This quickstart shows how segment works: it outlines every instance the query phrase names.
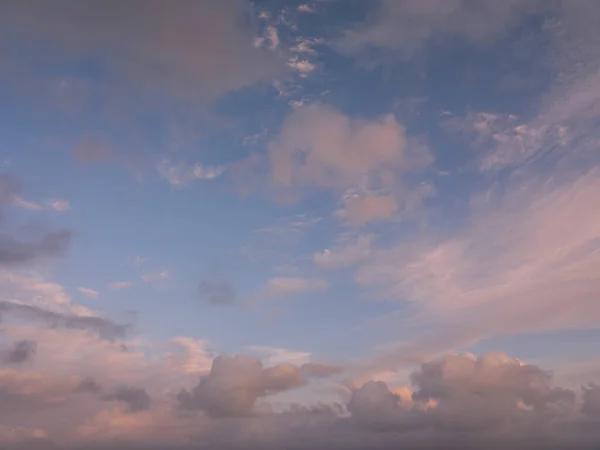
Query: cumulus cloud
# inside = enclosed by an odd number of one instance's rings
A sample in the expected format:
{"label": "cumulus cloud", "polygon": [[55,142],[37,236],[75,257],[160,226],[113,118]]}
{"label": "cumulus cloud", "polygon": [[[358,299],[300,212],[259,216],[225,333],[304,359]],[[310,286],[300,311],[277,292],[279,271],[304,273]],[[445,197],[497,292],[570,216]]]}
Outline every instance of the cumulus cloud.
{"label": "cumulus cloud", "polygon": [[575,399],[575,392],[552,386],[550,374],[535,366],[526,364],[501,352],[483,354],[478,358],[471,355],[452,355],[424,364],[412,376],[414,391],[411,399],[405,399],[391,391],[384,382],[368,382],[354,392],[348,407],[353,419],[363,426],[384,430],[399,430],[435,428],[441,431],[478,433],[484,431],[497,435],[504,433],[519,435],[543,433],[554,423],[569,419]]}
{"label": "cumulus cloud", "polygon": [[340,369],[327,366],[308,363],[299,367],[291,364],[282,364],[270,367],[264,368],[259,358],[240,354],[232,357],[228,356],[220,356],[214,359],[210,374],[201,380],[199,384],[190,391],[182,390],[178,397],[181,408],[189,410],[202,410],[214,417],[241,416],[246,416],[252,413],[255,404],[258,399],[266,396],[299,387],[307,383],[310,378],[328,376]]}
{"label": "cumulus cloud", "polygon": [[232,305],[235,303],[237,294],[235,288],[228,282],[221,280],[202,280],[197,291],[197,297],[201,302],[213,305],[226,306]]}
{"label": "cumulus cloud", "polygon": [[19,340],[14,342],[13,342],[10,348],[6,350],[0,352],[1,359],[4,363],[11,364],[19,364],[27,361],[33,358],[36,353],[37,349],[37,342],[30,340]]}
{"label": "cumulus cloud", "polygon": [[404,127],[391,115],[372,120],[352,119],[332,107],[316,104],[296,109],[286,120],[277,139],[270,144],[269,153],[272,181],[281,187],[302,186],[315,186],[345,188],[360,182],[366,176],[380,170],[397,166],[401,161],[406,141]]}

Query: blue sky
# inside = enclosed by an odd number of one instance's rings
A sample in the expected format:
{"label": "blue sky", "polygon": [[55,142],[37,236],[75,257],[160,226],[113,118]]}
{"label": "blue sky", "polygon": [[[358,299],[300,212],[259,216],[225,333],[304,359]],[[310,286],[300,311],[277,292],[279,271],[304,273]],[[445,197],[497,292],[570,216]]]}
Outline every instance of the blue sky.
{"label": "blue sky", "polygon": [[[1,339],[6,345],[6,377],[48,376],[48,404],[76,378],[94,376],[105,394],[64,405],[64,417],[80,417],[73,428],[32,413],[0,416],[0,441],[43,437],[65,445],[102,441],[102,433],[141,443],[158,421],[166,425],[165,439],[189,439],[193,420],[203,420],[218,443],[229,425],[214,418],[238,414],[286,428],[291,405],[340,404],[343,411],[314,428],[297,418],[316,435],[349,426],[358,434],[382,380],[394,403],[390,417],[368,419],[399,427],[407,408],[427,423],[431,408],[470,407],[469,398],[442,407],[437,394],[427,394],[427,364],[515,365],[518,360],[553,371],[557,383],[578,391],[573,396],[580,415],[593,410],[598,394],[579,390],[582,383],[600,380],[597,343],[600,338],[600,237],[598,119],[600,100],[599,7],[594,1],[481,0],[478,6],[464,0],[299,1],[79,2],[8,1],[0,9],[0,136],[1,186],[0,287]],[[249,406],[204,390],[230,388],[227,373],[248,372]],[[268,387],[269,379],[285,369],[303,379]],[[37,349],[20,362],[15,355],[21,342],[34,342]],[[195,410],[203,418],[191,420],[173,413],[178,408]],[[534,406],[496,412],[505,419]],[[518,431],[517,437],[544,434],[537,428]],[[68,347],[63,359],[52,360],[62,346]],[[384,446],[391,441],[367,435]],[[252,439],[275,439],[267,432]],[[145,394],[158,407],[146,407]]]}

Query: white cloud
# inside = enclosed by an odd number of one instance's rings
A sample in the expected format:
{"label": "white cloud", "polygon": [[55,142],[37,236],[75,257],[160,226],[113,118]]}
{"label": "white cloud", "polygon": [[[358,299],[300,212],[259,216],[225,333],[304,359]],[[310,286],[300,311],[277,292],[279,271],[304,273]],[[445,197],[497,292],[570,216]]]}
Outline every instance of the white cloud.
{"label": "white cloud", "polygon": [[109,287],[110,290],[120,290],[125,289],[134,285],[134,283],[129,281],[120,281],[118,282],[114,282],[110,283],[108,287]]}
{"label": "white cloud", "polygon": [[184,163],[174,164],[167,159],[160,161],[157,165],[157,170],[161,177],[168,181],[171,185],[179,187],[184,186],[195,180],[211,180],[217,178],[223,174],[225,170],[224,167],[218,166],[206,166],[201,164],[189,165]]}
{"label": "white cloud", "polygon": [[151,282],[163,280],[166,280],[170,278],[171,274],[169,270],[163,270],[149,273],[145,273],[140,276],[141,280],[145,282]]}
{"label": "white cloud", "polygon": [[97,299],[99,295],[99,292],[93,289],[88,288],[84,287],[78,287],[78,291],[86,297],[94,299]]}
{"label": "white cloud", "polygon": [[43,209],[43,207],[37,203],[32,201],[27,201],[20,197],[16,197],[13,201],[14,205],[31,211],[35,211]]}
{"label": "white cloud", "polygon": [[313,8],[312,8],[307,4],[302,4],[298,6],[297,9],[299,12],[308,13],[313,13],[315,12]]}
{"label": "white cloud", "polygon": [[65,212],[70,210],[71,208],[70,203],[66,200],[62,200],[54,199],[56,200],[51,200],[46,203],[48,207],[49,207],[56,211],[61,212]]}
{"label": "white cloud", "polygon": [[298,74],[302,79],[310,75],[315,69],[315,65],[306,59],[302,59],[297,56],[293,56],[288,62],[288,66],[298,73]]}
{"label": "white cloud", "polygon": [[299,365],[309,363],[311,354],[308,352],[299,352],[277,347],[261,346],[253,345],[255,346],[248,346],[247,349],[254,352],[257,352],[262,355],[268,355],[264,360],[267,366],[280,365],[278,364],[289,363]]}

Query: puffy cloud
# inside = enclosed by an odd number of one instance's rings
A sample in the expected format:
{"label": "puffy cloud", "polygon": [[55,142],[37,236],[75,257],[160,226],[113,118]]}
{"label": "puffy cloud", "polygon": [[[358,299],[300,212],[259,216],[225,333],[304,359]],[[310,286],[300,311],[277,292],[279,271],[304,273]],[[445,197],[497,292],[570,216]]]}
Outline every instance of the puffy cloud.
{"label": "puffy cloud", "polygon": [[291,364],[282,364],[266,368],[262,364],[259,358],[240,354],[232,357],[228,356],[220,356],[214,359],[210,374],[201,380],[199,384],[190,391],[182,390],[178,397],[181,408],[189,410],[203,410],[213,417],[244,416],[251,414],[257,400],[262,397],[296,388],[306,384],[307,380],[314,377],[324,377],[335,373],[337,369],[326,366],[308,363],[299,367]]}
{"label": "puffy cloud", "polygon": [[37,342],[30,340],[19,340],[14,342],[13,341],[11,348],[0,353],[2,356],[2,361],[9,364],[16,364],[25,362],[33,358],[37,350]]}
{"label": "puffy cloud", "polygon": [[553,422],[572,418],[570,406],[575,402],[575,392],[552,386],[550,375],[536,366],[525,364],[500,352],[484,354],[478,358],[471,355],[451,355],[422,365],[420,370],[411,375],[415,389],[409,402],[391,391],[384,382],[369,382],[353,392],[348,408],[353,418],[361,425],[385,430],[424,429],[431,427],[444,431],[457,432],[469,431],[476,432],[484,431],[499,435],[506,432],[512,435],[546,432]]}
{"label": "puffy cloud", "polygon": [[232,305],[235,303],[237,294],[235,288],[228,282],[221,280],[202,280],[197,291],[197,297],[201,302],[213,305],[226,306]]}
{"label": "puffy cloud", "polygon": [[391,115],[372,120],[351,119],[336,109],[325,105],[316,104],[296,109],[285,121],[278,137],[270,144],[269,153],[272,181],[281,187],[302,186],[315,186],[345,188],[362,181],[363,177],[386,168],[398,166],[402,159],[406,140],[403,126]]}

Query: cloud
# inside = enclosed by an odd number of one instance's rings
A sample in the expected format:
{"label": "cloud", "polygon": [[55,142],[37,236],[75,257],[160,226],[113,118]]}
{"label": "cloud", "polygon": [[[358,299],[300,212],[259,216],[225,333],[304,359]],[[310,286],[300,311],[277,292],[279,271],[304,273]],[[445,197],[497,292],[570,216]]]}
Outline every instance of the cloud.
{"label": "cloud", "polygon": [[93,299],[97,299],[99,295],[99,292],[93,289],[82,287],[78,287],[78,291],[86,297]]}
{"label": "cloud", "polygon": [[307,4],[302,4],[297,7],[297,11],[305,13],[313,13],[315,12],[313,8],[312,8]]}
{"label": "cloud", "polygon": [[43,209],[43,207],[39,204],[35,202],[25,200],[19,197],[15,197],[13,204],[21,208],[32,211],[38,211]]}
{"label": "cloud", "polygon": [[73,234],[70,230],[57,230],[42,235],[38,240],[26,242],[20,241],[6,234],[0,234],[0,266],[10,267],[22,265],[49,258],[54,258],[60,256],[67,248],[72,238]]}
{"label": "cloud", "polygon": [[328,289],[328,283],[322,279],[303,278],[281,277],[269,279],[261,294],[268,298],[279,298],[307,293],[322,291]]}
{"label": "cloud", "polygon": [[496,2],[492,0],[483,0],[476,6],[466,0],[410,0],[402,2],[391,0],[383,0],[368,20],[345,31],[335,46],[341,52],[362,58],[370,62],[376,57],[385,56],[392,59],[409,59],[426,48],[428,44],[452,37],[472,45],[483,46],[496,40],[519,24],[529,14],[547,11],[551,8],[542,1],[509,0],[504,2]]}
{"label": "cloud", "polygon": [[58,212],[65,212],[70,210],[71,208],[70,203],[66,200],[51,200],[47,202],[47,206]]}
{"label": "cloud", "polygon": [[195,180],[211,180],[217,178],[222,175],[225,169],[220,166],[205,166],[201,164],[197,164],[190,166],[183,163],[173,164],[167,160],[163,160],[157,164],[157,169],[161,177],[168,181],[171,185],[179,187],[184,186]]}
{"label": "cloud", "polygon": [[549,181],[545,176],[536,180],[530,172],[525,183],[515,182],[501,193],[491,191],[472,201],[471,223],[455,236],[433,245],[426,241],[401,244],[391,250],[381,250],[357,272],[356,279],[361,284],[382,287],[381,295],[411,302],[420,311],[411,320],[416,329],[428,326],[443,327],[444,331],[415,340],[401,351],[406,356],[412,352],[436,352],[460,348],[490,336],[571,329],[598,326],[599,309],[593,293],[600,291],[600,285],[595,274],[600,268],[598,245],[600,241],[600,217],[592,206],[600,185],[598,169],[591,170],[568,181],[559,183],[558,176]]}
{"label": "cloud", "polygon": [[220,356],[215,358],[209,375],[190,391],[182,390],[178,397],[181,408],[188,410],[202,410],[214,417],[245,416],[251,414],[258,398],[285,391],[302,386],[312,377],[319,377],[331,375],[334,371],[330,367],[311,364],[305,364],[299,367],[291,364],[285,364],[264,368],[258,358],[239,354],[233,357],[227,356]]}
{"label": "cloud", "polygon": [[111,339],[124,336],[127,326],[114,323],[108,319],[96,316],[80,316],[55,312],[35,306],[24,304],[5,301],[0,301],[0,315],[9,314],[28,319],[45,323],[49,326],[54,327],[60,327],[68,329],[85,329],[95,332],[101,337],[105,339]]}
{"label": "cloud", "polygon": [[[16,3],[6,7],[0,25],[4,32],[19,36],[28,36],[28,50],[33,53],[42,46],[52,52],[54,61],[80,61],[94,55],[108,75],[107,87],[117,94],[129,91],[189,101],[209,101],[226,92],[271,79],[282,71],[277,55],[254,47],[255,28],[248,3],[240,0],[222,2],[188,2],[176,9],[169,8],[159,1],[135,1],[126,5],[109,3],[98,12],[91,12],[77,2],[63,1],[51,8],[41,2]],[[114,31],[107,35],[104,31],[108,26]]]}
{"label": "cloud", "polygon": [[107,401],[117,401],[125,403],[130,413],[135,413],[147,410],[150,408],[152,401],[145,389],[138,387],[124,385],[118,387],[112,392],[103,396],[102,398]]}
{"label": "cloud", "polygon": [[37,342],[30,340],[20,340],[13,342],[11,348],[2,352],[0,352],[2,361],[9,364],[17,364],[25,362],[33,358],[36,353],[37,349]]}
{"label": "cloud", "polygon": [[403,398],[390,390],[384,382],[368,382],[353,392],[348,408],[353,418],[359,425],[380,430],[397,431],[431,428],[456,434],[464,432],[475,433],[484,431],[497,435],[505,433],[512,435],[529,435],[532,431],[539,432],[538,428],[572,418],[571,414],[575,399],[575,392],[552,386],[550,375],[536,366],[526,364],[501,352],[495,352],[476,357],[472,355],[451,355],[422,365],[420,369],[412,375],[412,382],[415,389],[411,398]]}
{"label": "cloud", "polygon": [[228,282],[221,280],[202,280],[197,291],[197,297],[201,302],[213,305],[226,306],[232,305],[235,303],[237,294],[235,288]]}
{"label": "cloud", "polygon": [[88,134],[81,137],[73,148],[72,151],[73,155],[78,162],[85,164],[98,164],[109,161],[116,156],[114,148],[109,141],[101,136]]}
{"label": "cloud", "polygon": [[364,177],[385,169],[390,169],[400,164],[406,142],[404,128],[392,115],[372,120],[351,119],[338,110],[328,106],[316,104],[296,109],[285,121],[279,135],[269,146],[269,154],[272,182],[279,187],[306,186],[317,186],[335,188],[346,188],[362,181]]}
{"label": "cloud", "polygon": [[120,281],[118,282],[114,282],[110,283],[108,287],[109,287],[110,290],[120,290],[125,289],[134,285],[134,283],[133,282],[125,281]]}
{"label": "cloud", "polygon": [[588,386],[583,388],[583,399],[582,412],[587,415],[591,417],[598,418],[600,417],[600,386],[592,383]]}
{"label": "cloud", "polygon": [[347,200],[345,208],[341,213],[342,217],[348,221],[352,226],[363,226],[371,222],[381,222],[393,218],[399,207],[397,202],[392,196],[376,195],[367,195],[363,196],[353,196]]}
{"label": "cloud", "polygon": [[372,253],[373,235],[342,235],[338,240],[334,247],[314,254],[313,258],[316,264],[324,268],[333,269],[348,267],[356,264],[368,258]]}

